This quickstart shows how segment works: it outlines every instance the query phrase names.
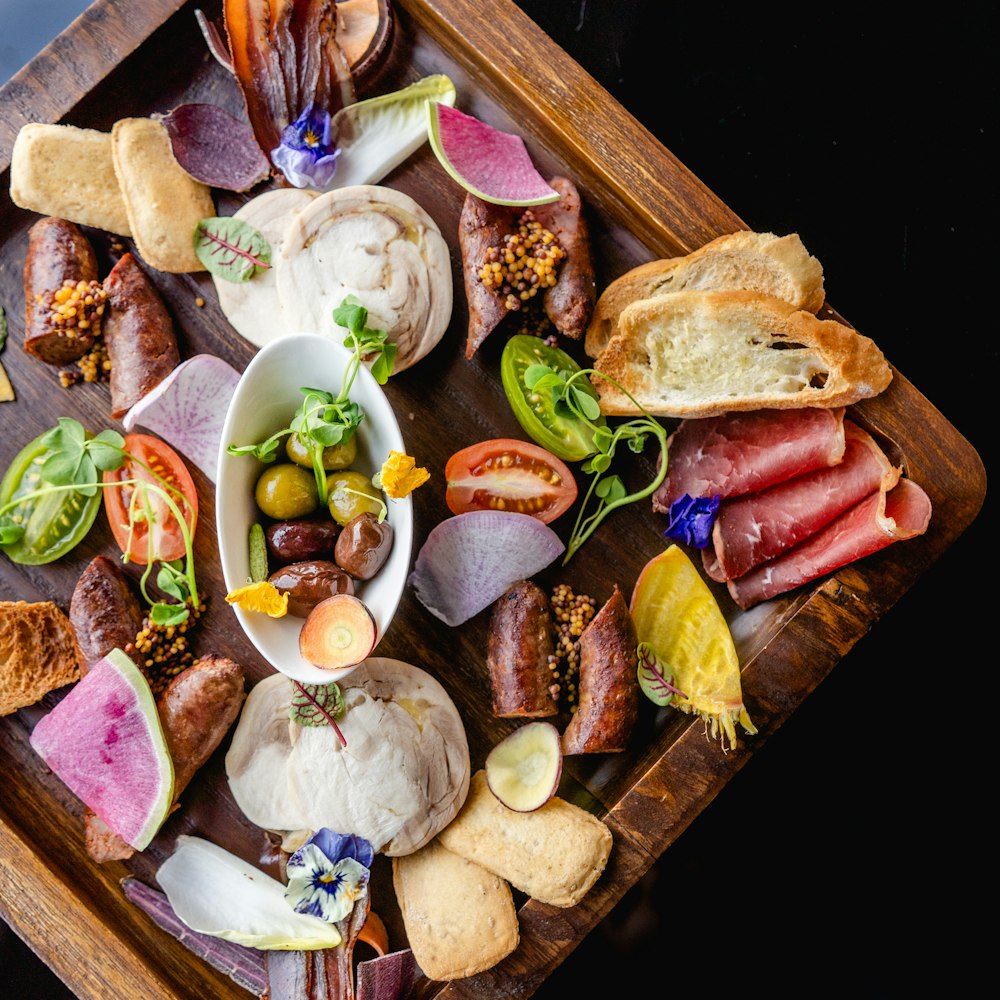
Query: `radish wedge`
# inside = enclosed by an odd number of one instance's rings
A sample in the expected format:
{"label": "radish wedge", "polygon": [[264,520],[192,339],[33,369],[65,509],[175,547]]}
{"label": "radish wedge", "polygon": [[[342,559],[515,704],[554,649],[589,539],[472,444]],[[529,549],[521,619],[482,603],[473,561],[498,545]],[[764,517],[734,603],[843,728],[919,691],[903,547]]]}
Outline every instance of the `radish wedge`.
{"label": "radish wedge", "polygon": [[559,785],[562,769],[561,739],[558,730],[551,722],[536,721],[525,724],[496,744],[486,757],[485,768],[487,783],[494,796],[510,809],[520,812],[529,812],[540,808],[554,796]]}
{"label": "radish wedge", "polygon": [[377,629],[375,620],[367,606],[358,598],[345,593],[333,595],[317,604],[308,615],[300,631],[299,644],[301,655],[315,666],[330,670],[342,670],[355,666],[367,657],[377,644]]}
{"label": "radish wedge", "polygon": [[128,410],[121,421],[127,432],[140,426],[160,437],[191,461],[214,483],[216,474],[222,430],[229,404],[240,377],[239,372],[219,357],[200,353],[181,363],[155,387]]}

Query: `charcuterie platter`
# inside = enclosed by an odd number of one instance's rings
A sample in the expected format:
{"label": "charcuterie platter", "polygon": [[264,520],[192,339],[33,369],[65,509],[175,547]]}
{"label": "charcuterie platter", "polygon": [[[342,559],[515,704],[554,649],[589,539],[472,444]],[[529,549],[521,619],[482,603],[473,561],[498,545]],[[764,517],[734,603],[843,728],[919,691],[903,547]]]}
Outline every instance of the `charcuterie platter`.
{"label": "charcuterie platter", "polygon": [[[515,886],[516,946],[469,975],[418,976],[412,996],[527,996],[539,987],[841,659],[972,522],[984,500],[985,475],[975,450],[890,362],[873,354],[871,387],[833,400],[838,433],[875,450],[897,481],[914,484],[926,506],[903,531],[902,540],[779,591],[749,596],[703,566],[701,606],[717,605],[732,641],[742,703],[722,720],[642,697],[618,721],[620,730],[594,751],[582,729],[583,691],[571,731],[569,712],[547,715],[564,733],[556,797],[598,820],[611,845],[595,879],[564,901]],[[436,702],[453,705],[467,741],[470,771],[482,771],[493,751],[524,727],[525,714],[502,713],[490,671],[497,641],[492,598],[469,602],[481,579],[449,588],[427,568],[460,541],[437,532],[458,513],[446,493],[452,459],[486,441],[530,439],[507,374],[530,365],[509,355],[525,342],[490,327],[468,285],[465,232],[506,224],[490,209],[474,217],[441,133],[420,144],[378,178],[396,209],[406,205],[405,241],[415,244],[424,212],[444,240],[451,297],[445,325],[432,336],[399,343],[400,364],[383,384],[406,453],[430,476],[412,492],[412,540],[406,585],[377,637],[372,685],[390,660],[413,664],[433,679]],[[374,70],[358,79],[358,99],[374,98],[437,76],[452,82],[455,111],[522,141],[543,179],[566,178],[584,206],[596,294],[630,285],[646,263],[682,260],[694,275],[698,250],[749,228],[621,109],[587,76],[509,3],[490,4],[490,15],[450,0],[398,0]],[[55,692],[0,719],[4,915],[80,996],[247,996],[247,990],[161,928],[123,892],[122,881],[156,888],[160,871],[181,845],[203,838],[247,863],[277,870],[278,848],[262,829],[297,825],[252,821],[262,808],[227,759],[230,732],[183,789],[178,807],[144,846],[126,857],[96,862],[85,845],[85,807],[43,760],[31,734],[60,701]],[[212,50],[204,24],[222,24],[222,5],[98,3],[33,68],[6,88],[0,127],[3,175],[0,295],[10,330],[1,360],[16,398],[1,405],[9,432],[0,444],[0,464],[6,471],[24,447],[66,416],[92,432],[128,430],[106,381],[63,383],[56,367],[26,349],[24,269],[38,213],[10,200],[12,150],[25,123],[55,123],[108,134],[120,120],[151,120],[183,106],[212,105],[241,118],[247,110],[237,79]],[[641,613],[645,595],[679,574],[656,560],[676,550],[664,536],[673,508],[657,461],[656,433],[646,428],[642,447],[621,450],[624,488],[637,491],[654,482],[658,491],[612,511],[583,536],[564,510],[534,528],[533,563],[521,564],[544,593],[589,595],[593,608],[622,619],[627,602],[642,633],[659,634]],[[192,546],[203,610],[190,639],[197,655],[219,654],[242,666],[249,691],[277,673],[227,597],[236,589],[219,541],[234,512],[219,501],[228,466],[190,463],[200,522]],[[176,328],[177,360],[216,357],[241,376],[265,347],[239,313],[208,271],[169,264],[142,268]],[[628,308],[610,311],[617,356],[589,350],[580,331],[545,344],[583,365],[603,368],[645,405],[606,410],[611,425],[648,419],[672,433],[683,419],[717,419],[708,409],[664,415],[625,345],[650,325],[675,322],[633,288]],[[83,572],[97,557],[120,557],[121,548],[102,513],[72,549],[45,564],[0,556],[2,599],[68,607]],[[382,855],[371,866],[370,904],[385,925],[391,950],[417,945],[405,898],[421,874]],[[760,312],[745,297],[692,290],[670,298],[690,323],[737,324]],[[124,259],[158,259],[141,239],[85,224],[101,278]],[[820,344],[819,327],[843,337],[850,324],[833,310],[837,290],[829,285],[788,339]],[[290,285],[296,324],[314,308],[305,254],[275,278]],[[251,193],[212,187],[214,215],[231,217],[271,180]],[[342,224],[309,205],[300,215],[303,252],[324,236],[316,227]],[[491,530],[501,552],[483,553],[499,574],[517,547],[501,518]],[[466,852],[476,816],[442,837],[444,851]],[[49,83],[53,66],[75,77],[61,93]],[[482,801],[481,781],[446,792]],[[529,68],[518,62],[514,48],[537,53]],[[546,556],[547,544],[565,546],[570,558]],[[339,305],[322,293],[322,320]],[[582,499],[590,479],[576,470]],[[613,304],[610,296],[597,305],[603,317]]]}

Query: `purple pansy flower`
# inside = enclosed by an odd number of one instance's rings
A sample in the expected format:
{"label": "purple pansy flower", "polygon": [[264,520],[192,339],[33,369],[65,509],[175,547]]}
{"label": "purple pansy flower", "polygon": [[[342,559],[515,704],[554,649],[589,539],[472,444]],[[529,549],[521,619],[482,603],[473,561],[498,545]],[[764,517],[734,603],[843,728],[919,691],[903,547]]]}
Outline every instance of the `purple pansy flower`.
{"label": "purple pansy flower", "polygon": [[311,102],[300,116],[283,130],[280,145],[271,151],[271,159],[291,184],[298,188],[313,187],[322,189],[328,185],[335,175],[340,150],[331,145],[331,117],[328,112],[321,110],[315,111]]}
{"label": "purple pansy flower", "polygon": [[316,916],[329,922],[341,921],[350,914],[356,902],[367,894],[371,866],[374,855],[371,843],[359,836],[338,834],[324,827],[291,856],[287,864],[288,884],[284,896],[296,912]]}
{"label": "purple pansy flower", "polygon": [[664,533],[665,537],[702,550],[708,546],[721,500],[720,494],[709,498],[692,498],[689,494],[684,494],[670,505],[669,512],[670,521]]}

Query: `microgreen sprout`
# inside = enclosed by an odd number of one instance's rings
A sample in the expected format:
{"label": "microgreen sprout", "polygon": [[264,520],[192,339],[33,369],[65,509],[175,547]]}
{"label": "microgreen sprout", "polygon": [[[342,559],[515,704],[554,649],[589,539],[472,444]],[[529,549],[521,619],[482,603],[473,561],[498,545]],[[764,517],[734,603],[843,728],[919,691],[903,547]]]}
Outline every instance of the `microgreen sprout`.
{"label": "microgreen sprout", "polygon": [[233,455],[250,455],[265,463],[276,461],[283,438],[295,434],[308,451],[321,504],[328,502],[327,473],[323,466],[323,453],[326,448],[348,443],[364,418],[364,412],[358,404],[350,400],[350,393],[361,364],[366,363],[379,385],[384,385],[391,374],[397,347],[387,339],[387,332],[367,328],[368,312],[354,296],[347,296],[333,312],[333,321],[349,330],[343,345],[353,352],[344,372],[340,392],[336,395],[323,389],[301,388],[304,399],[287,426],[258,444],[228,446],[227,453]]}
{"label": "microgreen sprout", "polygon": [[[556,414],[567,419],[575,419],[589,426],[593,433],[593,442],[596,452],[582,464],[581,470],[592,477],[580,509],[562,561],[565,566],[611,511],[648,497],[661,485],[667,473],[667,430],[614,380],[593,369],[582,369],[572,373],[540,363],[527,366],[524,375],[525,386],[532,391],[551,390]],[[640,490],[629,493],[620,476],[609,472],[619,445],[624,442],[633,453],[641,454],[649,436],[655,437],[661,447],[658,471],[649,484]],[[597,423],[601,415],[599,401],[583,388],[588,375],[596,375],[607,380],[626,393],[643,415],[612,427]]]}

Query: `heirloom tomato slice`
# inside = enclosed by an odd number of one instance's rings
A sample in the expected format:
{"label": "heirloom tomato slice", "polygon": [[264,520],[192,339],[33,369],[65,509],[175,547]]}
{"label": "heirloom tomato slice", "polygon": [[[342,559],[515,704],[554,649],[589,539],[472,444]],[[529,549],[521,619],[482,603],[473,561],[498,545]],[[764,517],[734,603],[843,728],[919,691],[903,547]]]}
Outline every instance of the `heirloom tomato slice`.
{"label": "heirloom tomato slice", "polygon": [[[130,434],[125,437],[125,450],[129,456],[119,469],[103,472],[105,508],[115,541],[131,561],[141,565],[154,561],[168,562],[183,558],[186,553],[184,537],[177,519],[161,493],[143,485],[147,483],[157,487],[168,495],[181,512],[192,537],[197,523],[198,499],[193,479],[180,456],[162,440],[146,434]],[[112,488],[113,482],[126,484]]]}
{"label": "heirloom tomato slice", "polygon": [[510,438],[498,438],[474,444],[452,455],[446,466],[446,503],[454,515],[474,510],[499,510],[529,514],[548,524],[566,511],[577,497],[577,485],[572,473],[565,463],[545,449],[532,443]]}
{"label": "heirloom tomato slice", "polygon": [[[557,406],[552,388],[530,390],[525,383],[525,374],[530,365],[544,364],[566,378],[580,371],[580,367],[565,351],[547,344],[541,337],[516,333],[507,342],[501,355],[501,379],[510,406],[526,434],[534,441],[564,461],[580,461],[597,452],[594,442],[594,426]],[[587,377],[573,384],[595,399],[600,398]],[[593,424],[603,426],[606,420],[602,414]]]}

